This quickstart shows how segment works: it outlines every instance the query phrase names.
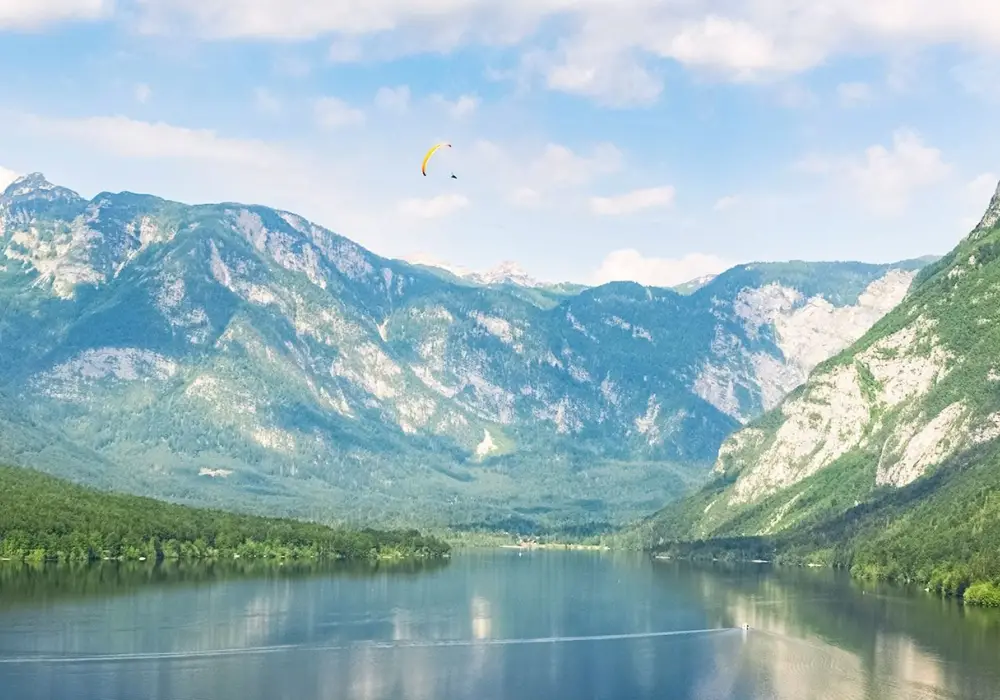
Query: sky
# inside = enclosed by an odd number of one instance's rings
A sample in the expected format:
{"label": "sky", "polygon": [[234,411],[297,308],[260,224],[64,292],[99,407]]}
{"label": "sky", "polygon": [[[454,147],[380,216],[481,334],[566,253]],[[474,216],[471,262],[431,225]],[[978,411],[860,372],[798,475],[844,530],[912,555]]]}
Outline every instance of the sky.
{"label": "sky", "polygon": [[[36,170],[89,198],[102,191],[144,192],[190,203],[237,200],[294,211],[383,255],[482,270],[512,259],[537,279],[592,284],[619,279],[668,286],[743,262],[793,259],[886,262],[947,252],[975,225],[1000,181],[1000,144],[996,127],[1000,96],[1000,4],[974,0],[420,0],[0,0],[0,183]],[[453,146],[437,152],[423,177],[419,165],[429,146],[443,141]]]}

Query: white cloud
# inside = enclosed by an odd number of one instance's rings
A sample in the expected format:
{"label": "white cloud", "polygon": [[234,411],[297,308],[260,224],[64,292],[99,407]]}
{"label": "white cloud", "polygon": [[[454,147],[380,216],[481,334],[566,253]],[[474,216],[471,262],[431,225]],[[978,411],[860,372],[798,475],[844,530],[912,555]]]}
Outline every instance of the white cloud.
{"label": "white cloud", "polygon": [[0,166],[0,192],[1,192],[20,175],[13,171],[2,166]]}
{"label": "white cloud", "polygon": [[468,206],[470,202],[465,196],[458,194],[446,194],[427,199],[412,198],[404,200],[399,203],[399,210],[404,216],[423,219],[434,219],[448,216]]}
{"label": "white cloud", "polygon": [[412,264],[436,267],[447,271],[459,276],[470,274],[472,270],[462,266],[453,264],[435,255],[424,252],[417,252],[405,256],[401,259]]}
{"label": "white cloud", "polygon": [[893,133],[893,147],[891,151],[880,145],[876,145],[867,149],[864,162],[849,166],[849,173],[860,190],[868,195],[875,209],[882,212],[895,213],[905,208],[913,191],[938,183],[949,174],[951,167],[943,161],[941,151],[925,145],[918,134],[910,130],[902,129]]}
{"label": "white cloud", "polygon": [[796,109],[811,108],[820,104],[820,100],[817,94],[813,91],[801,85],[794,83],[789,83],[784,85],[780,86],[778,94],[779,102],[786,107]]}
{"label": "white cloud", "polygon": [[578,202],[579,190],[621,170],[624,162],[623,154],[611,143],[601,143],[576,151],[563,144],[538,142],[530,137],[501,145],[493,141],[478,139],[467,145],[456,143],[454,156],[462,164],[454,166],[465,172],[489,173],[489,177],[479,181],[492,191],[490,199],[521,209],[536,208],[544,201],[547,205],[575,207]]}
{"label": "white cloud", "polygon": [[301,78],[307,76],[311,71],[311,66],[308,61],[298,56],[285,54],[276,58],[271,69],[277,74],[288,77],[297,78]]}
{"label": "white cloud", "polygon": [[850,82],[837,85],[837,94],[839,102],[843,106],[852,106],[870,100],[873,95],[872,87],[868,84],[863,82]]}
{"label": "white cloud", "polygon": [[361,44],[356,39],[350,38],[341,38],[331,43],[328,49],[327,56],[328,60],[334,63],[351,63],[357,61],[362,58],[363,54]]}
{"label": "white cloud", "polygon": [[192,129],[159,122],[155,123],[129,119],[125,117],[93,117],[76,119],[43,117],[27,114],[14,114],[12,118],[28,130],[48,136],[67,138],[101,148],[115,155],[130,158],[167,159],[223,162],[267,168],[287,162],[290,157],[279,149],[258,140],[224,138],[209,129]]}
{"label": "white cloud", "polygon": [[459,118],[474,113],[478,108],[481,102],[480,97],[473,95],[461,95],[452,107],[451,112],[454,117]]}
{"label": "white cloud", "polygon": [[144,104],[148,101],[152,94],[152,89],[145,83],[136,85],[134,90],[135,98],[138,102]]}
{"label": "white cloud", "polygon": [[970,231],[978,225],[984,212],[995,194],[1000,191],[998,183],[1000,176],[992,172],[984,172],[967,183],[964,189],[968,204],[973,213],[960,219],[961,230]]}
{"label": "white cloud", "polygon": [[614,47],[601,46],[602,42],[582,40],[554,54],[527,54],[521,71],[542,73],[547,87],[554,90],[589,97],[606,106],[619,108],[645,105],[655,102],[663,91],[662,79],[650,72],[633,52],[627,52]]}
{"label": "white cloud", "polygon": [[[222,39],[312,40],[323,37],[337,37],[337,44],[355,45],[357,38],[385,33],[405,36],[422,30],[425,47],[428,43],[442,49],[441,37],[448,37],[453,47],[470,38],[462,36],[462,30],[470,32],[479,28],[474,37],[482,40],[489,32],[513,42],[529,33],[540,19],[555,9],[547,0],[540,0],[538,6],[515,3],[511,6],[491,0],[435,0],[341,0],[335,3],[317,2],[313,0],[249,0],[235,4],[229,0],[144,0],[142,28],[148,32],[192,32],[203,38]],[[492,18],[497,21],[483,25]]]}
{"label": "white cloud", "polygon": [[837,162],[829,157],[818,154],[809,154],[796,161],[793,165],[793,169],[799,172],[810,174],[819,175],[831,174],[836,168]]}
{"label": "white cloud", "polygon": [[[330,59],[341,61],[432,52],[445,52],[465,45],[518,46],[537,50],[533,70],[552,89],[583,95],[614,106],[655,101],[663,87],[655,60],[672,60],[732,81],[768,80],[808,71],[838,54],[898,53],[901,46],[915,52],[924,47],[951,44],[975,51],[1000,48],[1000,5],[984,0],[880,0],[871,3],[860,0],[754,0],[743,2],[732,0],[628,0],[620,3],[606,0],[511,0],[345,0],[323,3],[310,0],[144,0],[139,5],[140,28],[146,32],[175,33],[213,39],[251,38],[276,41],[330,39]],[[5,3],[24,15],[35,5],[92,7],[106,4],[97,0],[40,0]],[[564,27],[552,46],[539,30],[544,26]]]}
{"label": "white cloud", "polygon": [[509,201],[514,205],[527,208],[537,206],[541,200],[541,196],[539,192],[529,187],[519,187],[509,194]]}
{"label": "white cloud", "polygon": [[735,206],[740,203],[742,198],[737,195],[728,195],[722,197],[715,202],[712,208],[717,211],[725,211]]}
{"label": "white cloud", "polygon": [[344,101],[333,97],[319,98],[314,104],[314,112],[317,123],[324,128],[332,129],[363,124],[365,120],[365,116],[362,110],[352,107]]}
{"label": "white cloud", "polygon": [[254,101],[257,111],[263,114],[272,115],[280,114],[282,110],[282,106],[281,101],[265,88],[261,87],[257,87],[254,91]]}
{"label": "white cloud", "polygon": [[35,30],[50,24],[68,21],[90,21],[102,19],[111,15],[114,10],[114,0],[0,0],[0,29],[27,30]]}
{"label": "white cloud", "polygon": [[996,56],[980,56],[957,65],[951,71],[951,75],[965,91],[974,96],[989,102],[995,102],[1000,101],[1000,95],[997,88],[1000,83],[1000,59]]}
{"label": "white cloud", "polygon": [[930,73],[926,57],[911,49],[912,50],[893,52],[889,58],[885,81],[887,88],[893,92],[902,94],[911,93],[925,84]]}
{"label": "white cloud", "polygon": [[473,143],[471,151],[477,157],[494,165],[508,157],[507,152],[496,143],[492,141],[484,139],[478,139]]}
{"label": "white cloud", "polygon": [[473,114],[478,108],[481,101],[479,97],[474,95],[462,95],[454,101],[450,101],[439,95],[435,95],[431,99],[444,107],[452,118],[458,119]]}
{"label": "white cloud", "polygon": [[378,109],[400,113],[404,113],[408,111],[411,97],[411,93],[409,87],[405,85],[394,87],[383,87],[378,90],[373,101]]}
{"label": "white cloud", "polygon": [[992,172],[985,172],[975,178],[966,185],[966,189],[970,196],[978,203],[986,204],[997,190],[998,184],[1000,180],[1000,176]]}
{"label": "white cloud", "polygon": [[591,157],[579,156],[567,147],[559,144],[548,143],[541,155],[531,162],[528,167],[528,177],[539,183],[539,187],[554,186],[577,186],[587,184],[600,176],[618,172],[623,164],[623,156],[620,150],[611,143],[599,144]]}
{"label": "white cloud", "polygon": [[592,277],[597,285],[613,281],[634,281],[644,285],[667,287],[683,283],[700,276],[720,273],[734,264],[715,255],[692,253],[679,258],[667,258],[645,257],[635,249],[622,249],[608,254]]}
{"label": "white cloud", "polygon": [[868,148],[862,158],[834,158],[812,155],[800,160],[796,167],[803,172],[834,175],[851,185],[861,197],[865,199],[874,212],[884,215],[894,215],[902,213],[907,206],[913,193],[943,181],[951,172],[951,165],[944,161],[940,150],[926,145],[918,134],[912,130],[903,128],[895,131],[891,150],[881,145],[874,145]]}
{"label": "white cloud", "polygon": [[601,215],[623,215],[633,213],[650,208],[667,207],[672,206],[675,195],[675,188],[671,186],[662,186],[636,190],[612,197],[593,197],[590,201],[590,208],[593,213]]}
{"label": "white cloud", "polygon": [[[659,48],[661,56],[674,58],[684,64],[729,74],[734,79],[742,81],[753,80],[767,73],[796,73],[815,66],[822,58],[823,52],[821,46],[794,35],[778,37],[781,29],[766,20],[755,22],[708,14],[699,18],[686,22],[681,30],[665,41]],[[802,6],[804,16],[810,13]]]}

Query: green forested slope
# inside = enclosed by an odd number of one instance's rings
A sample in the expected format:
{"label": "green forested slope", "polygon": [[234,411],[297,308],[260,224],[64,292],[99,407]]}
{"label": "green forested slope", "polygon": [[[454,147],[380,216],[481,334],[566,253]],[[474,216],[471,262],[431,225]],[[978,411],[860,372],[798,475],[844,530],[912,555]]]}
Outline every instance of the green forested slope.
{"label": "green forested slope", "polygon": [[0,556],[13,559],[57,559],[64,560],[232,557],[250,558],[291,557],[360,559],[367,558],[441,556],[448,553],[448,545],[432,537],[425,537],[414,531],[403,532],[335,529],[316,524],[284,519],[273,519],[186,507],[135,496],[107,493],[80,486],[28,469],[0,466]]}

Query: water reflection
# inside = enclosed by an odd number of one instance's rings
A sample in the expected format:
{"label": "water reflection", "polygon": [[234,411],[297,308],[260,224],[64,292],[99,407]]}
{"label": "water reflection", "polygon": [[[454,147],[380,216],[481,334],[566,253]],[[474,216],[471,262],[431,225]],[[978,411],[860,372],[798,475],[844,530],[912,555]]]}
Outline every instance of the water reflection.
{"label": "water reflection", "polygon": [[680,564],[660,564],[657,569],[664,586],[697,579],[707,609],[715,603],[714,617],[722,624],[751,624],[748,640],[753,666],[742,675],[757,678],[758,692],[774,698],[824,697],[899,700],[914,698],[998,698],[1000,649],[999,617],[994,613],[966,609],[915,593],[887,587],[869,587],[843,576],[804,570],[713,566],[698,568]]}
{"label": "water reflection", "polygon": [[[450,563],[411,568],[209,567],[99,567],[83,570],[0,567],[0,687],[19,699],[58,697],[73,700],[211,697],[221,700],[291,699],[400,700],[599,698],[673,698],[699,700],[894,700],[927,698],[965,700],[1000,697],[998,618],[886,589],[862,589],[850,581],[821,572],[689,566],[617,554],[548,552],[519,557],[506,551],[457,555]],[[562,640],[558,638],[714,629],[728,630],[675,636]],[[83,661],[112,653],[118,657]]]}
{"label": "water reflection", "polygon": [[488,600],[479,596],[474,595],[471,600],[472,632],[473,639],[485,639],[491,637],[491,625],[490,604]]}

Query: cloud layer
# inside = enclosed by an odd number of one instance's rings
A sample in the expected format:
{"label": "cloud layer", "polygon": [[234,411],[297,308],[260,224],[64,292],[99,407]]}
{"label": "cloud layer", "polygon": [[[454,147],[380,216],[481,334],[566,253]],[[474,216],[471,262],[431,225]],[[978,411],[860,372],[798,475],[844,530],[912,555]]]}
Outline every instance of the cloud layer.
{"label": "cloud layer", "polygon": [[112,15],[115,8],[114,0],[0,0],[0,29],[31,31],[40,29],[51,24],[69,21],[90,21],[108,18]]}
{"label": "cloud layer", "polygon": [[28,114],[16,114],[11,117],[28,131],[83,142],[123,157],[180,160],[196,162],[213,161],[264,168],[286,163],[290,155],[260,140],[226,138],[209,129],[195,129],[176,126],[161,122],[150,122],[122,117],[54,118]]}
{"label": "cloud layer", "polygon": [[[343,62],[443,51],[471,45],[517,46],[523,50],[522,74],[539,77],[547,88],[587,96],[610,105],[643,104],[656,99],[663,92],[662,61],[670,61],[729,81],[748,82],[771,80],[806,71],[839,54],[894,51],[899,48],[952,44],[974,52],[1000,50],[1000,5],[979,0],[882,0],[878,2],[787,0],[615,0],[342,0],[336,3],[305,0],[118,0],[35,0],[31,2],[0,1],[0,28],[33,29],[48,23],[107,19],[115,12],[122,22],[146,34],[191,36],[213,41],[232,40],[278,41],[327,39],[330,59]],[[540,29],[555,22],[570,29],[554,39]],[[846,86],[844,100],[857,100],[858,90]]]}

